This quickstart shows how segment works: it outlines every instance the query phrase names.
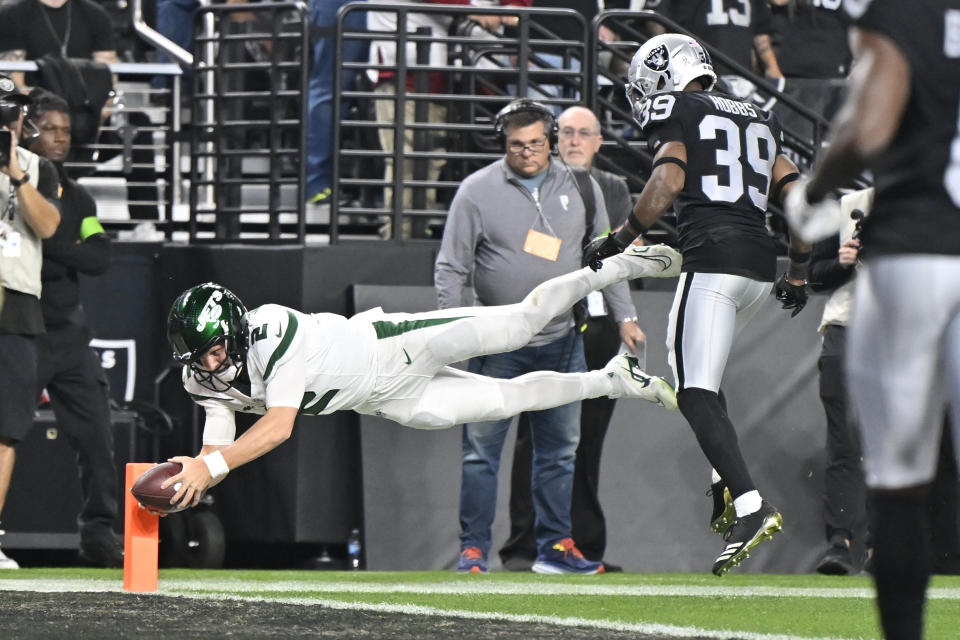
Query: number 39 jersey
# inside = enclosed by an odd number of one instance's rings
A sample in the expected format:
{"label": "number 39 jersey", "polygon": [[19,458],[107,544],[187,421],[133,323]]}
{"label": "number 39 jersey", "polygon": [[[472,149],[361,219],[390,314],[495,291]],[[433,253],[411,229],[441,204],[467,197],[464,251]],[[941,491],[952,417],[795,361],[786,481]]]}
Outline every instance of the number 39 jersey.
{"label": "number 39 jersey", "polygon": [[685,186],[674,202],[683,259],[683,271],[733,274],[764,281],[774,281],[776,274],[776,246],[766,227],[765,218],[773,168],[781,149],[782,130],[774,115],[751,104],[718,93],[678,91],[659,94],[645,101],[641,112],[640,125],[654,154],[665,142],[678,141],[685,144],[687,157]]}

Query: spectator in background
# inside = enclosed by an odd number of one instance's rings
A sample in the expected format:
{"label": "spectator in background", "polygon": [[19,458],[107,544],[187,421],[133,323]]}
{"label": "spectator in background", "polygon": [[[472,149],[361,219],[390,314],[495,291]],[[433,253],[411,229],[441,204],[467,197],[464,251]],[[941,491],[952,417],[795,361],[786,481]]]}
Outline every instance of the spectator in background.
{"label": "spectator in background", "polygon": [[[115,35],[112,30],[109,13],[93,0],[18,0],[0,9],[0,47],[6,50],[0,53],[0,59],[17,60],[37,60],[47,54],[60,55],[64,57],[90,59],[106,64],[118,63]],[[155,183],[157,176],[154,168],[153,136],[149,117],[142,111],[125,109],[115,111],[116,120],[112,121],[118,131],[101,129],[98,144],[120,147],[116,149],[104,148],[95,155],[92,150],[73,148],[71,161],[103,162],[117,155],[126,145],[135,145],[131,152],[131,169],[125,173],[129,214],[132,219],[155,220],[158,216],[157,202],[161,199]],[[23,73],[13,75],[19,86],[26,86]],[[118,105],[120,94],[114,97],[113,106]]]}
{"label": "spectator in background", "polygon": [[[436,264],[435,279],[440,309],[461,306],[468,278],[472,275],[478,305],[487,306],[517,303],[547,279],[579,268],[585,239],[609,229],[604,197],[597,182],[584,172],[582,177],[592,190],[595,205],[592,219],[587,220],[588,208],[572,169],[550,157],[557,129],[551,109],[525,97],[511,102],[496,115],[495,128],[505,145],[505,157],[465,178],[453,200]],[[580,428],[580,403],[575,403],[529,413],[533,455],[531,480],[535,516],[536,558],[532,570],[543,573],[597,573],[603,565],[584,558],[573,541],[570,517],[574,463]],[[459,572],[486,572],[496,505],[497,477],[502,449],[512,418],[463,425],[463,460],[460,511],[461,532]],[[582,338],[570,312],[556,316],[521,349],[471,359],[468,370],[474,373],[504,379],[538,370],[573,372],[586,370]],[[606,288],[604,297],[614,318],[633,318],[636,314],[626,285]]]}
{"label": "spectator in background", "polygon": [[[658,4],[648,2],[648,7],[670,18],[708,44],[719,50],[747,69],[773,80],[784,78],[770,39],[773,27],[769,0],[660,0]],[[757,87],[728,65],[718,60],[713,61],[718,79],[727,91],[739,98],[753,97]]]}
{"label": "spectator in background", "polygon": [[108,567],[123,566],[122,544],[113,529],[117,523],[119,490],[106,378],[97,355],[89,346],[91,336],[79,298],[78,274],[101,275],[108,269],[110,262],[110,241],[96,217],[96,203],[85,189],[66,175],[62,165],[70,150],[70,115],[68,105],[58,96],[42,89],[33,89],[28,116],[40,132],[30,143],[31,150],[53,162],[57,169],[61,186],[61,222],[55,234],[43,241],[42,281],[44,294],[41,301],[46,332],[36,339],[38,380],[35,397],[39,398],[44,387],[48,390],[57,424],[77,453],[82,505],[77,519],[80,533],[80,558],[91,564]]}
{"label": "spectator in background", "polygon": [[[313,47],[313,67],[309,77],[306,189],[308,204],[317,209],[317,216],[329,215],[329,209],[324,213],[319,212],[319,207],[329,208],[332,191],[334,140],[333,101],[334,93],[335,61],[342,63],[363,61],[367,48],[367,40],[344,39],[342,49],[337,56],[335,36],[337,11],[349,0],[310,0],[309,5]],[[345,17],[343,28],[349,31],[363,31],[365,24],[365,13],[360,11],[352,11]],[[341,90],[351,90],[354,80],[354,73],[345,69],[341,76]]]}
{"label": "spectator in background", "polygon": [[[36,60],[48,53],[56,53],[69,58],[87,58],[107,64],[118,62],[114,35],[109,15],[101,5],[91,0],[16,0],[0,8],[0,60]],[[26,86],[25,73],[15,71],[11,76],[20,87]]]}
{"label": "spectator in background", "polygon": [[[814,246],[811,264],[811,288],[817,291],[833,291],[825,306],[819,329],[823,336],[821,354],[818,362],[820,395],[827,421],[825,484],[823,502],[826,537],[829,546],[815,568],[820,574],[848,575],[859,571],[859,563],[852,554],[852,545],[857,533],[862,533],[866,496],[861,458],[862,452],[859,429],[852,411],[848,406],[845,364],[847,326],[852,308],[854,279],[860,251],[859,233],[864,215],[870,210],[874,190],[870,188],[845,196],[842,203],[846,218],[845,225],[838,236],[819,242]],[[858,217],[850,216],[853,211],[860,212]]]}
{"label": "spectator in background", "polygon": [[[572,536],[586,559],[601,562],[606,548],[606,523],[599,497],[600,466],[603,443],[616,402],[608,397],[581,401],[580,436],[575,458],[571,510]],[[563,111],[558,119],[558,147],[560,158],[568,165],[586,169],[599,185],[604,197],[611,225],[616,228],[623,224],[633,204],[624,177],[596,168],[592,163],[603,142],[600,123],[593,112],[583,106],[572,106]],[[532,445],[527,414],[520,414],[512,466],[510,504],[511,530],[509,539],[499,551],[503,566],[511,570],[529,570],[536,558],[537,550],[534,532],[534,512],[530,491]],[[618,317],[611,315],[600,292],[592,292],[587,298],[587,328],[582,334],[587,369],[600,368],[615,355],[622,344],[633,355],[645,350],[645,335],[638,325],[636,316]],[[603,561],[604,571],[617,571],[621,568]],[[644,357],[639,355],[640,366],[644,366]]]}
{"label": "spectator in background", "polygon": [[[0,164],[0,284],[3,288],[4,303],[0,315],[0,452],[0,515],[6,498],[15,461],[15,445],[26,436],[32,426],[36,403],[37,359],[36,336],[45,332],[40,300],[41,290],[42,239],[52,237],[60,222],[57,173],[52,163],[17,145],[22,134],[23,106],[29,103],[29,98],[20,93],[11,77],[0,73],[0,124],[10,135],[6,161]],[[17,569],[19,565],[0,550],[0,569]]]}
{"label": "spectator in background", "polygon": [[[407,71],[404,81],[405,98],[400,98],[395,73],[392,69],[372,69],[367,73],[377,95],[374,100],[376,121],[392,125],[377,129],[382,150],[394,154],[398,122],[407,125],[423,122],[436,124],[448,122],[448,104],[443,101],[428,101],[411,97],[412,93],[449,93],[449,73],[441,71]],[[446,153],[448,143],[445,131],[439,128],[426,130],[406,128],[403,134],[403,154],[414,152]],[[453,13],[406,13],[406,31],[411,34],[424,29],[430,38],[446,38],[453,22]],[[407,156],[405,160],[402,182],[408,185],[415,181],[437,182],[445,162],[440,158],[418,159]],[[418,64],[440,67],[448,66],[448,46],[442,42],[430,42],[426,52],[427,60],[418,60],[418,44],[410,41],[405,48],[405,64],[409,67]],[[403,191],[401,206],[404,210],[438,209],[436,187],[407,186]],[[376,40],[371,43],[369,59],[371,65],[395,66],[398,62],[396,40]],[[369,11],[367,15],[367,27],[370,31],[397,32],[398,13],[393,11]],[[490,34],[501,32],[501,24],[515,24],[516,17],[478,14],[467,16]],[[425,218],[419,217],[416,225],[406,217],[403,221],[403,237],[426,235]],[[470,0],[419,0],[423,5],[471,5]],[[385,180],[389,183],[394,179],[394,166],[392,158],[386,158]],[[388,219],[379,232],[384,239],[393,237],[392,219]],[[384,207],[395,207],[393,189],[387,187],[384,192]],[[476,3],[481,6],[529,4],[518,0],[513,2]],[[387,4],[406,4],[398,0],[388,0]],[[397,102],[402,102],[403,110],[398,115]]]}
{"label": "spectator in background", "polygon": [[[846,77],[849,73],[852,59],[847,38],[848,17],[842,9],[840,0],[771,0],[774,35],[773,45],[781,71],[786,79],[784,92],[826,119],[833,118],[846,93]],[[786,129],[808,141],[813,141],[814,131],[812,123],[784,105],[779,103],[775,109]]]}

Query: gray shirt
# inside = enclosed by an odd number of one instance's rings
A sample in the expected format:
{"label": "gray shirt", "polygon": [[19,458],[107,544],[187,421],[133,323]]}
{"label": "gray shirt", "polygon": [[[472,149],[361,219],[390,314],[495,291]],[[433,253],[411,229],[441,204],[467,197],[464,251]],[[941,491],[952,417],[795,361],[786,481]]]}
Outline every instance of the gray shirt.
{"label": "gray shirt", "polygon": [[[435,267],[435,281],[440,309],[463,305],[463,293],[472,274],[477,305],[491,306],[517,303],[543,281],[581,268],[586,209],[570,169],[551,158],[546,177],[537,192],[537,199],[521,185],[502,158],[468,176],[461,184],[450,207],[440,250]],[[626,283],[618,283],[604,289],[604,299],[614,318],[620,320],[637,315]],[[531,230],[560,239],[560,248],[554,261],[523,250]],[[566,312],[552,320],[528,345],[539,346],[558,340],[573,327],[572,312]],[[596,205],[593,229],[594,236],[606,233],[610,229],[603,193],[595,180],[591,179]]]}

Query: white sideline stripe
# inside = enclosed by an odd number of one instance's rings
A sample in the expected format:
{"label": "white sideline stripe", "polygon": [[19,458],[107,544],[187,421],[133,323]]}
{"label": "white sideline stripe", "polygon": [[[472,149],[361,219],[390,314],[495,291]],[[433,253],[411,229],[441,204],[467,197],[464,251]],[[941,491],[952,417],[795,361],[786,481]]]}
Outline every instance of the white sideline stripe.
{"label": "white sideline stripe", "polygon": [[[665,638],[672,637],[687,638],[691,636],[724,640],[735,637],[741,640],[799,640],[795,635],[768,634],[729,630],[725,631],[651,623],[625,623],[613,621],[570,617],[561,617],[455,610],[415,605],[378,604],[307,598],[279,598],[270,597],[262,599],[272,602],[326,607],[330,609],[372,611],[436,617],[451,617],[478,620],[493,620],[523,623],[537,623],[568,627],[576,627],[633,632]],[[250,600],[239,596],[202,596],[194,594],[182,594],[186,597],[201,599],[216,599],[246,601]],[[803,640],[839,640],[825,637],[810,637]]]}
{"label": "white sideline stripe", "polygon": [[[334,582],[299,580],[280,580],[258,581],[242,580],[174,579],[162,578],[159,585],[161,595],[203,595],[217,592],[264,593],[277,592],[292,593],[356,593],[360,594],[383,593],[388,594],[407,593],[423,595],[436,594],[459,595],[531,595],[624,596],[734,597],[773,597],[870,599],[874,597],[874,589],[867,587],[808,588],[792,587],[665,585],[624,585],[554,584],[535,582],[496,583],[479,580],[445,583],[386,583],[342,581]],[[0,576],[0,591],[67,592],[123,592],[122,586],[116,579],[104,578],[76,579],[5,579]],[[927,589],[927,599],[960,600],[960,588],[936,587]]]}

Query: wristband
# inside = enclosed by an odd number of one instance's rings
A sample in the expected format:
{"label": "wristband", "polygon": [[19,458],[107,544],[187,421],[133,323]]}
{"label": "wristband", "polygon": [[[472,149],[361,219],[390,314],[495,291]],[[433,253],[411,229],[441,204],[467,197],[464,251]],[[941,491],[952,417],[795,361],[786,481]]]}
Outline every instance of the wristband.
{"label": "wristband", "polygon": [[24,171],[24,175],[18,180],[8,176],[9,181],[16,189],[28,183],[30,179],[30,174]]}
{"label": "wristband", "polygon": [[811,251],[804,252],[796,251],[791,247],[788,251],[788,255],[790,262],[787,273],[788,277],[806,282],[809,270],[809,266],[811,261]]}
{"label": "wristband", "polygon": [[205,455],[201,458],[206,465],[210,473],[212,479],[216,480],[225,476],[229,473],[230,470],[222,455],[221,451],[217,450],[210,454]]}

